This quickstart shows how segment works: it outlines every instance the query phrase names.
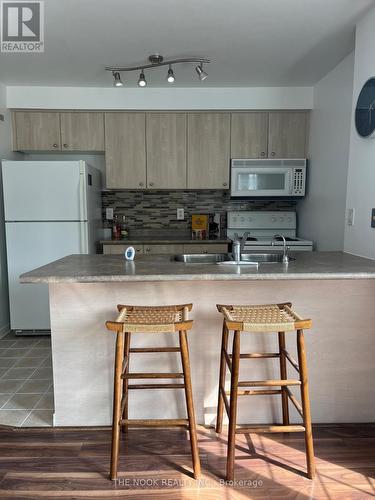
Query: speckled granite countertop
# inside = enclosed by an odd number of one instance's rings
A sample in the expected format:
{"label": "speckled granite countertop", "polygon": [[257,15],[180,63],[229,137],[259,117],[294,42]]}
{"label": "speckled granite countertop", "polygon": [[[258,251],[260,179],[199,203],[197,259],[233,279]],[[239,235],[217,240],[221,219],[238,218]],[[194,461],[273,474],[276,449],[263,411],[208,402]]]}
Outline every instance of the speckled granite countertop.
{"label": "speckled granite countertop", "polygon": [[24,274],[20,278],[21,283],[83,283],[106,282],[154,281],[214,280],[218,281],[229,280],[274,280],[309,279],[375,279],[375,261],[339,252],[302,252],[295,255],[297,259],[286,265],[276,263],[270,264],[260,264],[258,269],[248,266],[237,266],[210,264],[187,264],[173,261],[171,256],[164,255],[154,256],[138,256],[134,262],[126,262],[121,255],[71,255]]}

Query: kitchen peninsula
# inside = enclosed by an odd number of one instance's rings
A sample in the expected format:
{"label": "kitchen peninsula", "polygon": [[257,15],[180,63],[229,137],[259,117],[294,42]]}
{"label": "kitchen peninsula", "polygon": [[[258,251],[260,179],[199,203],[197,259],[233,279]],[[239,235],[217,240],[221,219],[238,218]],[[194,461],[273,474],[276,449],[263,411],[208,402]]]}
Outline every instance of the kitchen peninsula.
{"label": "kitchen peninsula", "polygon": [[[139,256],[135,262],[125,262],[121,255],[72,255],[22,275],[21,283],[48,284],[50,296],[55,412],[54,424],[64,426],[110,425],[111,419],[115,336],[105,329],[105,321],[116,318],[116,304],[160,305],[192,302],[194,324],[189,336],[191,365],[197,422],[212,425],[216,413],[221,327],[221,319],[215,304],[258,304],[291,301],[298,314],[313,319],[313,328],[306,334],[313,422],[366,422],[374,419],[375,385],[368,382],[374,379],[375,344],[374,339],[375,309],[373,305],[375,294],[375,261],[337,252],[303,252],[288,264],[262,264],[258,267],[209,264],[187,264],[174,261],[171,256]],[[161,390],[157,392],[133,391],[130,395],[129,418],[176,418],[184,412],[183,394],[176,391]],[[270,422],[279,420],[278,400],[259,396],[256,405],[247,405],[247,409],[239,407],[239,422]],[[131,370],[147,372],[152,361],[154,371],[177,371],[179,361],[172,352],[157,356],[151,354],[133,355]],[[241,337],[242,351],[271,351],[275,348],[273,336],[245,334]],[[255,360],[246,360],[241,366],[242,373],[254,379],[272,378],[272,374],[278,367],[272,359],[266,367]],[[170,334],[141,335],[132,337],[132,347],[174,345]],[[294,356],[294,339],[289,339],[290,351]],[[160,397],[159,404],[154,404],[155,393]],[[297,414],[292,413],[292,420],[297,421]]]}

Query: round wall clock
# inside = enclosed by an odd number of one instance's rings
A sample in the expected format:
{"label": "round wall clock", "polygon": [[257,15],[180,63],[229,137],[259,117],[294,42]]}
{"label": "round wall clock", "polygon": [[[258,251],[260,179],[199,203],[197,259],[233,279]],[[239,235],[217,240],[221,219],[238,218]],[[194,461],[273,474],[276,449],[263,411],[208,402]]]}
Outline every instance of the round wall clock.
{"label": "round wall clock", "polygon": [[364,85],[359,95],[357,102],[355,113],[355,123],[358,134],[363,138],[375,137],[375,77],[368,80]]}

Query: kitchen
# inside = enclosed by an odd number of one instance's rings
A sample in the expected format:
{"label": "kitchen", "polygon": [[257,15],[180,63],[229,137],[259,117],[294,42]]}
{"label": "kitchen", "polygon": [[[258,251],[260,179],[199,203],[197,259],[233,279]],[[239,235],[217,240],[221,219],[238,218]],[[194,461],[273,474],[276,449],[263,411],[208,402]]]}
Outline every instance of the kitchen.
{"label": "kitchen", "polygon": [[[334,18],[343,31],[326,52],[321,47],[318,60],[307,57],[313,41],[305,40],[305,65],[301,65],[284,80],[276,70],[245,73],[237,77],[226,69],[215,50],[196,46],[194,57],[179,63],[173,51],[163,49],[164,55],[116,55],[121,66],[104,67],[112,58],[103,58],[101,77],[91,73],[91,87],[82,79],[94,61],[69,75],[59,70],[59,82],[49,72],[41,82],[36,71],[18,85],[21,66],[9,53],[0,55],[9,66],[9,80],[1,88],[2,167],[4,208],[1,268],[0,424],[20,429],[40,426],[47,430],[75,427],[111,426],[115,337],[104,325],[115,320],[117,303],[150,306],[193,303],[193,327],[189,334],[190,364],[196,421],[205,440],[217,419],[217,389],[219,380],[221,319],[215,304],[264,304],[292,302],[297,311],[312,320],[312,330],[306,336],[313,426],[318,474],[325,469],[319,458],[319,436],[323,430],[349,421],[364,440],[373,423],[372,388],[365,385],[373,373],[372,301],[375,273],[372,220],[371,163],[372,141],[360,130],[362,107],[356,104],[362,88],[373,75],[367,45],[373,43],[371,2],[364,1],[339,11],[337,2],[324,26],[327,35],[333,33]],[[175,418],[173,409],[184,415],[184,400],[172,391],[157,391],[158,403],[149,391],[131,391],[129,411],[134,419]],[[238,423],[281,421],[279,404],[260,396],[258,408],[242,403]],[[133,361],[139,372],[150,371],[149,365],[176,369],[168,353],[162,360]],[[290,471],[282,487],[310,492],[310,479],[299,483]],[[250,379],[265,379],[264,369],[254,364],[243,369]],[[132,349],[150,349],[147,339],[132,337]],[[241,478],[252,472],[251,460],[242,470],[238,460],[234,465]],[[25,64],[32,57],[40,64],[48,54],[23,54]],[[217,29],[224,17],[224,6],[210,23]],[[184,477],[171,462],[166,477]],[[271,342],[258,342],[259,351],[278,349]],[[322,26],[323,6],[314,12],[315,23]],[[305,470],[303,449],[296,458],[298,469]],[[217,463],[222,475],[225,469],[226,449]],[[142,434],[136,429],[128,431],[135,444]],[[162,429],[155,434],[174,437],[174,429]],[[134,246],[135,256],[127,261],[123,252]],[[258,341],[243,340],[250,352]],[[283,65],[290,64],[291,50],[285,52]],[[361,341],[352,338],[355,330],[361,331]],[[190,455],[187,451],[184,464],[190,467]],[[301,41],[301,30],[294,27],[296,37]],[[286,442],[280,457],[292,446]],[[254,468],[263,475],[265,465]],[[10,477],[3,482],[13,488]],[[215,231],[208,229],[214,218]],[[109,460],[110,448],[102,455]],[[234,490],[247,496],[248,490]],[[291,414],[294,423],[299,412]],[[98,254],[91,247],[96,241]]]}

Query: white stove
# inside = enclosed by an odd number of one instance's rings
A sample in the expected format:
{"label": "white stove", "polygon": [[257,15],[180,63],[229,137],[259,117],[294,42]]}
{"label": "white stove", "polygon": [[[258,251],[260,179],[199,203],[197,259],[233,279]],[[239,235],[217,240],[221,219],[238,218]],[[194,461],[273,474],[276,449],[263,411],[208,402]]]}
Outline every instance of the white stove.
{"label": "white stove", "polygon": [[287,244],[291,251],[313,251],[313,242],[308,240],[304,240],[297,237],[296,233],[297,221],[295,212],[273,211],[231,211],[227,213],[227,237],[231,239],[235,239],[235,232],[240,238],[246,232],[250,233],[244,247],[245,252],[253,251],[257,250],[261,251],[270,250],[276,247],[282,247],[283,243],[282,239],[274,240],[273,235],[280,234],[286,238]]}

